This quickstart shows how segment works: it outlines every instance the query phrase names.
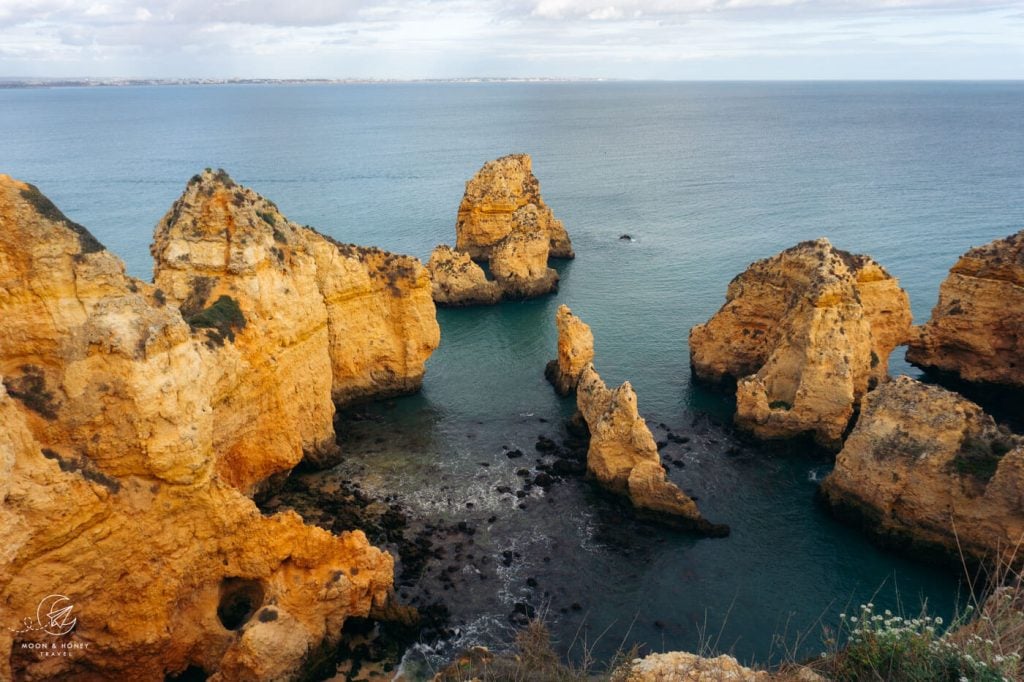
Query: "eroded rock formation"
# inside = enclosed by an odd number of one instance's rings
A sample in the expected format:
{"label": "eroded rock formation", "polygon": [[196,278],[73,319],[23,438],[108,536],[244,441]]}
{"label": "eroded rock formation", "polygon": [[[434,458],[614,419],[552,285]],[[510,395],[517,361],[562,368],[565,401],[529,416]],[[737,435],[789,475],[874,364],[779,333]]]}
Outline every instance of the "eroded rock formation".
{"label": "eroded rock formation", "polygon": [[584,368],[594,360],[594,338],[590,326],[574,315],[566,305],[560,305],[556,313],[556,325],[558,333],[558,342],[557,359],[550,361],[545,370],[546,377],[554,386],[559,394],[565,396],[573,392]]}
{"label": "eroded rock formation", "polygon": [[[437,259],[437,264],[430,269],[435,280],[434,293],[437,304],[455,306],[493,303],[503,298],[514,299],[536,297],[557,291],[559,276],[548,264],[549,258],[574,258],[572,246],[565,228],[541,198],[538,179],[532,174],[532,161],[527,154],[506,156],[489,162],[468,182],[457,216],[455,252],[443,245],[434,250],[431,260]],[[488,280],[482,269],[469,266],[453,253],[462,253],[477,261],[487,261],[495,280]]]}
{"label": "eroded rock formation", "polygon": [[858,421],[837,457],[835,470],[822,482],[822,495],[838,513],[860,523],[877,536],[905,548],[938,549],[956,558],[961,550],[972,559],[1011,558],[1024,538],[1024,508],[1021,504],[1021,492],[1024,488],[1024,438],[999,427],[980,407],[953,392],[902,376],[886,383],[865,396]]}
{"label": "eroded rock formation", "polygon": [[[548,376],[558,389],[558,382],[575,388],[578,409],[589,430],[589,444],[587,452],[587,475],[606,489],[628,498],[639,512],[661,522],[713,536],[728,535],[728,527],[709,523],[700,513],[695,502],[668,479],[658,453],[657,445],[644,419],[639,415],[636,394],[629,382],[610,390],[593,367],[593,338],[588,327],[564,305],[559,308],[556,318],[559,330],[559,357],[553,369],[549,363]],[[577,366],[579,371],[574,377],[570,374]],[[564,358],[564,372],[560,369]]]}
{"label": "eroded rock formation", "polygon": [[959,259],[940,288],[939,299],[928,322],[915,330],[910,339],[907,360],[923,368],[953,373],[964,381],[993,383],[1024,389],[1024,230],[1016,234],[970,250]]}
{"label": "eroded rock formation", "polygon": [[487,279],[485,272],[467,254],[457,251],[446,245],[440,245],[433,250],[427,267],[432,283],[433,300],[439,305],[454,306],[486,305],[496,303],[501,299],[502,292],[496,281]]}
{"label": "eroded rock formation", "polygon": [[768,440],[810,433],[820,445],[836,449],[861,397],[887,375],[889,353],[907,337],[911,320],[908,297],[895,279],[869,257],[852,255],[832,247],[826,239],[801,243],[775,256],[755,263],[730,283],[725,305],[705,324],[692,328],[689,339],[691,366],[696,377],[714,383],[736,381],[736,424]]}
{"label": "eroded rock formation", "polygon": [[[291,224],[268,202],[219,173],[197,176],[157,229],[155,286],[127,277],[122,263],[31,186],[0,175],[0,526],[5,542],[0,561],[0,678],[155,679],[191,666],[223,679],[291,679],[311,650],[336,642],[345,618],[366,615],[389,599],[394,563],[356,530],[338,536],[304,525],[293,512],[264,517],[244,494],[268,476],[289,470],[306,453],[318,456],[333,442],[331,395],[344,399],[408,389],[418,384],[423,361],[438,341],[427,275],[415,260],[333,243],[311,230]],[[73,631],[56,637],[38,628],[37,605],[55,593],[66,596],[78,621]],[[21,645],[58,641],[89,646],[66,657],[45,657]]]}
{"label": "eroded rock formation", "polygon": [[489,259],[493,248],[514,231],[515,227],[521,224],[522,215],[516,216],[519,209],[532,205],[536,211],[537,228],[549,236],[550,256],[556,258],[574,258],[571,242],[561,221],[557,220],[541,197],[539,182],[532,172],[532,158],[526,154],[512,154],[487,162],[467,184],[458,212],[456,227],[456,248],[479,260]]}
{"label": "eroded rock formation", "polygon": [[726,680],[737,682],[769,682],[773,676],[766,672],[753,670],[742,665],[732,656],[703,657],[697,654],[674,651],[672,652],[650,654],[643,658],[633,660],[619,675],[613,675],[612,679],[618,682],[719,682]]}

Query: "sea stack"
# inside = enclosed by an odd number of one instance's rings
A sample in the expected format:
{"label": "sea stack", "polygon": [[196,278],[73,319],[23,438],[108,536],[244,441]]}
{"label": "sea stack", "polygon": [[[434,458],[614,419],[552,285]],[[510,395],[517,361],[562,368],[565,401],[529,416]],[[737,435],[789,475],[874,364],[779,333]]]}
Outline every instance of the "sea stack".
{"label": "sea stack", "polygon": [[495,247],[521,224],[524,214],[518,212],[524,207],[533,206],[536,213],[535,221],[539,230],[549,236],[549,253],[551,258],[573,258],[574,254],[571,242],[562,222],[556,218],[541,196],[539,182],[532,170],[532,158],[527,154],[512,154],[487,162],[467,184],[458,212],[456,226],[456,248],[467,253],[476,260],[488,260]]}
{"label": "sea stack", "polygon": [[79,620],[65,641],[88,646],[89,656],[43,657],[21,645],[43,642],[41,631],[0,629],[0,679],[87,678],[98,670],[110,678],[157,679],[189,669],[224,679],[293,679],[311,651],[338,643],[346,618],[368,616],[390,601],[394,561],[355,530],[337,535],[305,525],[293,511],[265,517],[247,496],[269,477],[285,473],[303,457],[326,457],[333,448],[333,402],[414,389],[438,337],[427,275],[415,259],[339,244],[286,220],[269,201],[235,183],[223,172],[194,176],[184,194],[156,228],[154,285],[127,276],[123,264],[82,227],[69,220],[33,186],[0,175],[0,424],[0,533],[7,541],[0,562],[0,618],[12,627],[34,617],[41,599],[58,591],[72,605]]}
{"label": "sea stack", "polygon": [[[443,245],[435,249],[428,267],[433,280],[435,301],[438,305],[461,306],[494,303],[498,300],[532,298],[557,291],[558,273],[548,265],[551,258],[574,258],[574,253],[567,232],[540,195],[539,182],[532,172],[532,160],[527,154],[514,154],[490,161],[468,182],[457,214],[455,251]],[[464,254],[475,261],[487,262],[494,279],[489,280],[480,266],[473,268],[457,258],[456,253]]]}
{"label": "sea stack", "polygon": [[1013,235],[970,250],[957,261],[940,287],[938,302],[927,324],[915,329],[910,339],[907,360],[923,369],[949,373],[964,381],[1003,385],[1019,389],[1024,388],[1024,230]]}
{"label": "sea stack", "polygon": [[706,323],[692,328],[689,337],[691,368],[698,379],[718,384],[736,384],[736,424],[763,439],[779,439],[807,434],[824,447],[837,450],[851,418],[862,396],[887,377],[890,351],[907,339],[911,321],[909,299],[894,278],[872,259],[835,249],[825,238],[796,245],[771,258],[755,262],[729,284],[725,305]]}
{"label": "sea stack", "polygon": [[839,515],[864,526],[867,531],[891,544],[917,551],[936,550],[958,562],[961,551],[967,559],[1021,562],[1019,547],[1024,537],[1024,512],[1019,501],[1024,485],[1024,439],[997,425],[979,406],[948,390],[900,376],[865,396],[859,419],[837,457],[835,468],[822,484],[822,496]]}
{"label": "sea stack", "polygon": [[[661,462],[656,443],[644,419],[639,415],[636,394],[628,381],[613,390],[608,388],[590,361],[593,356],[593,338],[589,328],[563,304],[557,314],[559,333],[559,360],[548,366],[548,375],[560,393],[562,386],[575,388],[578,409],[589,430],[589,444],[587,454],[587,475],[608,491],[627,497],[639,513],[662,523],[716,537],[728,536],[729,527],[708,522],[700,513],[695,502],[668,479]],[[570,375],[573,367],[580,367],[578,374]]]}
{"label": "sea stack", "polygon": [[567,305],[559,305],[556,315],[556,325],[558,333],[557,359],[550,361],[545,370],[545,375],[560,395],[567,396],[573,392],[585,367],[594,361],[594,338],[590,327],[571,312]]}

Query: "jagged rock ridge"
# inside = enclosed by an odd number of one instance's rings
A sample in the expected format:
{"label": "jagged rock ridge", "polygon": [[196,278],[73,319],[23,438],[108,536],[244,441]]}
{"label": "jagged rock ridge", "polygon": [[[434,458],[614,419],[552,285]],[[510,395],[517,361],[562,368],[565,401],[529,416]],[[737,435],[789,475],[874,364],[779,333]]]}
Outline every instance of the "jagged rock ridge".
{"label": "jagged rock ridge", "polygon": [[45,631],[0,629],[0,678],[155,679],[193,667],[220,679],[293,679],[309,652],[337,641],[346,617],[368,615],[389,600],[394,562],[356,530],[338,536],[307,526],[292,512],[265,517],[245,495],[267,477],[288,471],[303,455],[322,456],[333,445],[331,398],[352,399],[413,388],[422,374],[422,363],[438,341],[426,272],[414,259],[334,243],[309,229],[290,224],[270,203],[217,172],[196,176],[157,229],[155,285],[128,278],[122,263],[30,186],[0,175],[0,423],[0,524],[6,544],[0,556],[0,620],[11,625],[33,617],[42,598],[59,592],[74,605],[78,626],[61,641],[90,646],[87,655],[45,658],[20,645],[51,641]]}

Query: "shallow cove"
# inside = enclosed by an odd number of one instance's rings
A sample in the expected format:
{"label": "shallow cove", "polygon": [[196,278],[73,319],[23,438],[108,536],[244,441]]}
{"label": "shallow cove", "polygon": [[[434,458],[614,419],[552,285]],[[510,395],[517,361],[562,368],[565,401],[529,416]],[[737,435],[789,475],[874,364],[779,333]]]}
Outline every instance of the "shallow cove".
{"label": "shallow cove", "polygon": [[[277,203],[285,214],[339,239],[427,257],[435,244],[454,241],[455,213],[466,181],[486,160],[513,151],[531,152],[545,199],[571,232],[578,259],[558,265],[563,278],[558,296],[482,309],[439,311],[443,344],[431,360],[422,394],[373,407],[380,419],[347,423],[342,441],[348,455],[338,474],[360,481],[366,490],[398,495],[418,515],[472,523],[475,534],[441,538],[450,552],[427,567],[429,574],[457,567],[445,597],[464,629],[454,644],[499,643],[510,636],[509,616],[517,602],[546,603],[563,649],[584,620],[597,649],[605,657],[627,637],[656,649],[693,649],[706,614],[711,636],[729,613],[718,646],[765,662],[777,631],[807,628],[873,596],[879,608],[893,607],[896,583],[910,612],[926,597],[933,612],[947,617],[958,587],[956,576],[876,549],[862,535],[824,515],[813,502],[815,484],[829,464],[810,455],[783,455],[733,440],[728,400],[690,385],[686,331],[718,309],[730,279],[752,262],[806,239],[827,235],[838,248],[870,254],[891,271],[909,291],[917,323],[926,320],[945,272],[965,249],[1021,229],[1024,167],[1024,85],[1008,83],[605,83],[601,84],[431,84],[340,86],[249,86],[0,90],[0,127],[19,133],[0,140],[3,170],[37,185],[73,220],[85,225],[139,277],[149,277],[152,228],[197,170],[218,166]],[[599,372],[610,383],[633,382],[642,413],[691,442],[670,444],[664,451],[687,466],[670,466],[672,478],[696,495],[707,518],[733,526],[725,540],[701,540],[630,522],[578,480],[520,499],[494,490],[500,484],[519,490],[516,470],[533,463],[537,435],[557,436],[573,402],[559,399],[543,379],[543,367],[555,355],[554,310],[563,301],[595,329]],[[461,566],[487,556],[486,581]],[[522,449],[524,457],[509,460],[501,446]],[[504,550],[521,554],[504,567]]]}
{"label": "shallow cove", "polygon": [[[423,579],[398,589],[421,606],[439,600],[449,608],[454,636],[436,647],[418,647],[406,656],[405,671],[425,675],[455,650],[477,644],[500,648],[512,638],[518,603],[545,615],[564,654],[579,657],[584,637],[601,665],[623,644],[641,643],[654,650],[698,649],[704,635],[744,660],[767,662],[782,654],[773,636],[811,632],[798,653],[813,656],[820,650],[820,625],[836,625],[839,613],[871,600],[879,608],[917,610],[925,599],[931,612],[949,619],[960,586],[954,572],[925,566],[879,549],[856,531],[834,520],[814,502],[817,483],[830,468],[829,458],[813,450],[767,448],[740,437],[730,425],[731,402],[715,392],[689,386],[677,397],[686,407],[674,415],[647,409],[643,393],[639,403],[658,441],[671,478],[694,497],[709,520],[732,525],[727,539],[703,539],[638,521],[616,501],[595,490],[579,476],[566,476],[545,490],[535,484],[522,498],[522,469],[556,461],[535,448],[540,435],[561,442],[566,436],[562,421],[574,411],[574,398],[559,399],[543,377],[543,364],[554,352],[553,316],[559,297],[544,300],[438,312],[445,342],[432,359],[422,394],[370,406],[342,424],[346,461],[333,471],[303,477],[322,486],[341,480],[357,483],[371,498],[395,500],[411,517],[446,528],[430,535],[442,554],[427,561]],[[472,534],[457,531],[458,523],[467,522]]]}

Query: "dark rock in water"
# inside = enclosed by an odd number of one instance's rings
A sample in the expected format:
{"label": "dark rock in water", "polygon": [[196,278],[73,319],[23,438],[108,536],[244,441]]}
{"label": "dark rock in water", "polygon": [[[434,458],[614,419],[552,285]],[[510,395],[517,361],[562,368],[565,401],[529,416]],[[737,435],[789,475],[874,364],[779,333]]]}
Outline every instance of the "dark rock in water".
{"label": "dark rock in water", "polygon": [[530,474],[529,470],[524,468],[520,468],[522,469],[519,469],[515,472],[517,476],[522,477],[528,477]]}
{"label": "dark rock in water", "polygon": [[564,476],[569,475],[581,475],[586,472],[586,467],[584,463],[578,460],[560,459],[552,463],[551,471],[556,474]]}
{"label": "dark rock in water", "polygon": [[503,494],[508,494],[512,493],[512,489],[510,486],[500,485],[495,488],[496,492]]}
{"label": "dark rock in water", "polygon": [[547,488],[551,486],[555,482],[552,476],[546,473],[542,472],[536,475],[534,479],[534,484],[542,488]]}
{"label": "dark rock in water", "polygon": [[558,445],[551,439],[542,435],[538,437],[535,447],[537,451],[544,453],[550,453],[558,450]]}
{"label": "dark rock in water", "polygon": [[526,581],[527,586],[531,588],[537,588],[538,586],[538,581],[533,577],[529,577]]}
{"label": "dark rock in water", "polygon": [[518,449],[507,451],[506,455],[509,459],[513,459],[517,458],[522,457],[524,453]]}
{"label": "dark rock in water", "polygon": [[657,441],[656,444],[657,449],[660,450],[667,446],[669,442],[665,441]]}
{"label": "dark rock in water", "polygon": [[624,234],[620,235],[619,240],[624,241],[631,241],[634,239],[628,234]]}

